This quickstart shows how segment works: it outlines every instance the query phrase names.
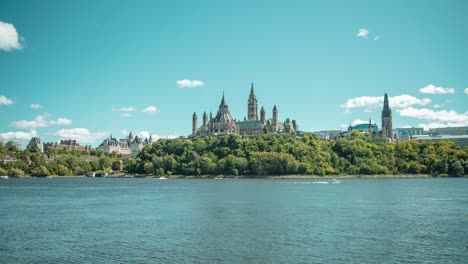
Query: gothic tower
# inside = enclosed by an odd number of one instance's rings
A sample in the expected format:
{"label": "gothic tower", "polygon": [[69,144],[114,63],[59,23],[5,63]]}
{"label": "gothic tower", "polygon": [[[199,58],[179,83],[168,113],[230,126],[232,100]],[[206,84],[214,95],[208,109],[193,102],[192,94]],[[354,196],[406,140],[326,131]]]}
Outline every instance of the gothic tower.
{"label": "gothic tower", "polygon": [[251,89],[248,101],[248,120],[258,120],[258,112],[257,99],[254,92],[254,86],[252,81],[251,88]]}
{"label": "gothic tower", "polygon": [[206,110],[203,115],[203,125],[208,125],[208,116],[206,112]]}
{"label": "gothic tower", "polygon": [[197,133],[198,119],[196,112],[194,112],[192,122],[192,136],[196,136]]}
{"label": "gothic tower", "polygon": [[392,113],[390,108],[387,94],[385,92],[384,100],[384,104],[381,117],[382,119],[382,138],[388,141],[392,141],[393,139],[392,120]]}
{"label": "gothic tower", "polygon": [[368,130],[369,138],[372,139],[372,127],[371,120],[369,117],[369,121]]}
{"label": "gothic tower", "polygon": [[275,105],[273,109],[273,117],[272,128],[273,132],[277,132],[278,130],[278,111],[276,105]]}
{"label": "gothic tower", "polygon": [[260,119],[262,124],[265,125],[266,125],[266,115],[263,105],[260,112]]}

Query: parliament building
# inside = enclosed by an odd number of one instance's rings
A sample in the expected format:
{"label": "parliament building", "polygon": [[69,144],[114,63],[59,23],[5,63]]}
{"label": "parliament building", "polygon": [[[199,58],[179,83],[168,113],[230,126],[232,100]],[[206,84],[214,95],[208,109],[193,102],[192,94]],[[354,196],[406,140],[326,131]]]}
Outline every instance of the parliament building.
{"label": "parliament building", "polygon": [[258,102],[255,94],[253,82],[252,82],[247,108],[247,115],[243,121],[238,121],[232,117],[225,99],[224,92],[216,116],[213,117],[212,113],[208,114],[204,111],[202,124],[199,128],[198,121],[198,117],[195,111],[192,117],[192,133],[189,137],[197,137],[233,134],[248,135],[266,133],[296,133],[298,130],[298,126],[295,120],[291,120],[288,118],[283,122],[279,122],[278,109],[275,104],[272,110],[272,118],[267,119],[265,109],[262,107],[260,111],[260,119],[258,115]]}

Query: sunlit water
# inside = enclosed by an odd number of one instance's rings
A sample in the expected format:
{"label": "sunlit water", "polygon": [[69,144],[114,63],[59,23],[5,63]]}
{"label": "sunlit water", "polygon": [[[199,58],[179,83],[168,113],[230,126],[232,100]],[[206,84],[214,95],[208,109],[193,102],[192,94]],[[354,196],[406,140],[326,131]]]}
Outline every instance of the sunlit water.
{"label": "sunlit water", "polygon": [[5,263],[165,263],[185,262],[206,263],[220,262],[235,263],[245,262],[254,263],[468,263],[468,192],[468,179],[345,179],[339,184],[324,184],[327,180],[189,180],[85,178],[55,179],[16,179],[0,180],[0,262]]}

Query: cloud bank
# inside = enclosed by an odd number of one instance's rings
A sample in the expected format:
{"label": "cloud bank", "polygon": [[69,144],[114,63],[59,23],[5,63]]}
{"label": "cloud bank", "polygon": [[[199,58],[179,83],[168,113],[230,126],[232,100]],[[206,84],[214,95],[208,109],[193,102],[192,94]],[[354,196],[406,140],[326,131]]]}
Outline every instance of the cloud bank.
{"label": "cloud bank", "polygon": [[[348,112],[352,109],[357,108],[375,108],[383,106],[383,102],[384,98],[383,96],[362,96],[348,99],[345,103],[341,105],[341,108],[345,109],[346,112]],[[409,95],[403,94],[393,97],[389,97],[389,101],[390,107],[395,108],[406,108],[415,105],[420,105],[424,106],[430,103],[432,101],[427,98],[420,99],[416,97]]]}
{"label": "cloud bank", "polygon": [[89,129],[85,128],[73,128],[71,129],[61,129],[56,132],[55,135],[56,136],[61,139],[71,139],[76,140],[81,143],[87,144],[91,144],[95,142],[97,140],[104,137],[109,133],[107,132],[91,132]]}
{"label": "cloud bank", "polygon": [[427,85],[429,86],[424,87],[419,90],[421,93],[428,94],[452,94],[456,91],[454,90],[456,89],[452,88],[436,87],[435,85],[431,84]]}
{"label": "cloud bank", "polygon": [[21,132],[23,131],[16,132],[12,132],[0,133],[0,139],[5,140],[29,140],[33,137],[36,137],[37,135],[37,134],[36,130],[32,130],[29,132]]}
{"label": "cloud bank", "polygon": [[49,120],[47,119],[51,116],[49,114],[45,113],[45,114],[37,116],[34,120],[24,120],[14,121],[9,125],[16,128],[25,129],[36,130],[34,129],[40,128],[47,127],[51,125],[61,125],[66,126],[71,124],[73,120],[66,118],[59,118],[56,120]]}

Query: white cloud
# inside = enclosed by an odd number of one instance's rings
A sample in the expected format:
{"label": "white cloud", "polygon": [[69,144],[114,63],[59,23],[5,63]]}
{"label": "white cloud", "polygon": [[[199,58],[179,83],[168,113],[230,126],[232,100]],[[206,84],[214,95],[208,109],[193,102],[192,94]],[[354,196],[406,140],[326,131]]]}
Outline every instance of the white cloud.
{"label": "white cloud", "polygon": [[380,38],[380,36],[376,36],[372,39],[375,41],[379,40]]}
{"label": "white cloud", "polygon": [[8,98],[3,95],[1,95],[0,98],[0,105],[9,105],[13,104],[13,100]]}
{"label": "white cloud", "polygon": [[33,137],[36,137],[37,135],[37,134],[36,130],[32,130],[29,132],[12,132],[0,133],[0,139],[5,140],[29,140]]}
{"label": "white cloud", "polygon": [[146,108],[141,111],[143,112],[150,113],[159,112],[159,109],[155,106],[150,106],[146,107]]}
{"label": "white cloud", "polygon": [[55,120],[50,121],[49,124],[52,125],[62,125],[66,126],[67,125],[71,125],[72,122],[71,119],[63,118],[58,118],[58,119],[54,121]]}
{"label": "white cloud", "polygon": [[[350,98],[343,104],[340,106],[347,112],[354,108],[363,108],[361,107],[372,108],[381,107],[383,104],[384,96],[362,96],[360,97]],[[424,106],[430,103],[432,101],[427,98],[420,99],[410,95],[403,94],[399,96],[389,97],[389,101],[390,107],[399,108],[406,108],[413,105],[420,105]]]}
{"label": "white cloud", "polygon": [[13,24],[7,23],[0,21],[0,50],[11,51],[9,50],[20,49],[22,48],[22,46],[19,41],[19,36],[16,29]]}
{"label": "white cloud", "polygon": [[46,113],[46,114],[41,115],[37,116],[34,120],[28,121],[30,120],[25,120],[13,121],[11,124],[12,127],[26,129],[35,129],[43,127],[48,127],[49,125],[49,121],[48,123],[47,119],[50,115]]}
{"label": "white cloud", "polygon": [[421,109],[417,109],[410,107],[404,109],[398,110],[400,116],[409,117],[431,121],[440,122],[447,122],[468,124],[468,112],[462,113],[458,113],[453,110],[448,111],[446,110],[435,111],[430,109],[425,108]]}
{"label": "white cloud", "polygon": [[121,134],[127,136],[129,133],[129,131],[125,129],[124,129],[120,131]]}
{"label": "white cloud", "polygon": [[141,131],[136,134],[141,138],[146,139],[144,138],[149,138],[151,134],[147,131]]}
{"label": "white cloud", "polygon": [[182,79],[184,80],[180,80],[176,81],[176,85],[180,88],[194,88],[203,86],[206,84],[202,81],[198,80]]}
{"label": "white cloud", "polygon": [[136,109],[132,107],[122,107],[120,108],[115,108],[111,109],[114,111],[123,112],[131,112],[136,111]]}
{"label": "white cloud", "polygon": [[361,124],[368,124],[369,121],[362,120],[358,119],[354,120],[351,124],[353,126],[355,126]]}
{"label": "white cloud", "polygon": [[468,95],[468,88],[465,88],[464,91],[465,94]]}
{"label": "white cloud", "polygon": [[356,36],[357,37],[368,38],[368,36],[370,32],[366,29],[359,29],[359,31]]}
{"label": "white cloud", "polygon": [[69,125],[72,123],[71,119],[65,118],[59,118],[56,120],[51,120],[49,121],[50,114],[46,113],[42,115],[37,116],[34,120],[25,120],[13,121],[10,126],[23,129],[35,129],[40,128],[47,127],[51,125]]}
{"label": "white cloud", "polygon": [[107,132],[92,132],[90,131],[86,128],[73,128],[71,129],[64,129],[58,130],[55,134],[55,136],[59,137],[61,139],[73,139],[78,141],[79,143],[90,144],[94,143],[97,140],[104,137],[109,133]]}
{"label": "white cloud", "polygon": [[121,113],[120,115],[123,117],[131,117],[133,116],[129,113]]}
{"label": "white cloud", "polygon": [[30,108],[35,109],[39,109],[43,107],[39,104],[32,104],[31,103]]}
{"label": "white cloud", "polygon": [[437,108],[441,108],[445,106],[444,104],[436,104],[432,107]]}
{"label": "white cloud", "polygon": [[451,94],[455,92],[455,89],[453,88],[449,88],[437,87],[432,84],[430,84],[425,87],[424,87],[419,90],[421,93],[430,94]]}
{"label": "white cloud", "polygon": [[444,123],[438,122],[434,122],[426,124],[422,123],[417,126],[420,127],[427,131],[428,130],[436,128],[449,127],[459,127],[468,126],[468,122],[448,122]]}

